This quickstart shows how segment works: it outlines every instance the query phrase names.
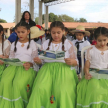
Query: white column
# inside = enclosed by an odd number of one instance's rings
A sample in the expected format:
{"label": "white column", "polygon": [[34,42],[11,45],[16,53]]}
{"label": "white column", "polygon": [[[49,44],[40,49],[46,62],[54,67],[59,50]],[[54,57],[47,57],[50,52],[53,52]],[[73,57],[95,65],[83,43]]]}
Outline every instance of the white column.
{"label": "white column", "polygon": [[30,12],[32,20],[34,20],[34,0],[29,0],[30,6]]}
{"label": "white column", "polygon": [[21,18],[21,0],[15,0],[15,21],[16,25],[20,20]]}
{"label": "white column", "polygon": [[39,17],[38,24],[41,25],[42,25],[42,1],[39,1]]}
{"label": "white column", "polygon": [[45,29],[48,29],[49,15],[48,12],[48,6],[45,6]]}

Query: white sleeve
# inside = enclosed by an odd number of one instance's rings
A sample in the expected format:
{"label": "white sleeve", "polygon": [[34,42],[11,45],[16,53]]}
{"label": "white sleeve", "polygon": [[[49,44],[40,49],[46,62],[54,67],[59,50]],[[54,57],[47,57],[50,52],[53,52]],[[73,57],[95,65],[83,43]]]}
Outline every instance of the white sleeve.
{"label": "white sleeve", "polygon": [[32,54],[31,54],[33,66],[34,70],[37,71],[39,70],[39,66],[34,62],[34,58],[37,57],[38,57],[38,48],[37,44],[33,41],[31,46],[32,50]]}
{"label": "white sleeve", "polygon": [[15,42],[14,41],[11,45],[10,53],[9,58],[15,58],[14,46]]}
{"label": "white sleeve", "polygon": [[85,56],[86,62],[88,59],[90,63],[91,61],[91,49],[93,48],[90,48],[86,51]]}
{"label": "white sleeve", "polygon": [[4,55],[9,55],[10,52],[11,44],[7,39],[5,45],[6,46],[3,52],[4,52]]}
{"label": "white sleeve", "polygon": [[68,43],[71,45],[66,44],[69,46],[68,50],[69,58],[74,59],[77,61],[77,65],[78,63],[77,54],[77,50],[71,41],[68,40]]}

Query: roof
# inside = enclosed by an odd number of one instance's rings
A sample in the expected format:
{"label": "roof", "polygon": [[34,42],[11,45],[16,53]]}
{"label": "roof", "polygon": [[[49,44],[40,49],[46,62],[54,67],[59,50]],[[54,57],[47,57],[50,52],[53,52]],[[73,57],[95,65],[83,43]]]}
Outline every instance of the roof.
{"label": "roof", "polygon": [[[91,23],[87,22],[82,23],[84,22],[64,22],[62,23],[66,26],[65,27],[69,28],[73,28],[74,29],[79,25],[81,25],[85,27],[86,28],[91,28],[104,27],[108,28],[108,23],[93,23],[89,22]],[[50,26],[51,22],[48,23],[48,28],[50,28]],[[41,25],[44,27],[45,27],[45,24]]]}
{"label": "roof", "polygon": [[0,23],[3,27],[3,28],[7,29],[6,28],[10,29],[14,27],[15,27],[15,23]]}
{"label": "roof", "polygon": [[59,1],[57,0],[41,0],[45,3],[54,2],[55,1]]}

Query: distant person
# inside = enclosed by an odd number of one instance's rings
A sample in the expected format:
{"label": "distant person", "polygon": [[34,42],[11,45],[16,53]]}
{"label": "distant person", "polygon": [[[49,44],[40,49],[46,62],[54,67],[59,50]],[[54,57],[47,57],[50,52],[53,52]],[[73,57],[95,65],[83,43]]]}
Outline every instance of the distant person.
{"label": "distant person", "polygon": [[10,36],[9,35],[8,40],[12,43],[16,41],[17,35],[15,28],[15,26],[12,30],[12,32]]}
{"label": "distant person", "polygon": [[45,34],[46,40],[51,38],[50,30],[46,29],[45,30]]}
{"label": "distant person", "polygon": [[94,31],[92,31],[89,38],[90,43],[92,44],[92,42],[94,39]]}
{"label": "distant person", "polygon": [[30,27],[35,26],[37,24],[31,19],[31,15],[29,11],[25,11],[23,14],[21,19],[20,22],[23,21],[24,21],[28,24],[29,24]]}
{"label": "distant person", "polygon": [[81,50],[85,47],[90,45],[89,41],[87,40],[85,36],[87,36],[91,33],[89,31],[85,31],[85,28],[82,26],[80,25],[76,27],[76,30],[71,31],[74,32],[76,36],[76,39],[72,41],[73,45],[76,46],[77,50],[77,57],[79,61],[79,72],[78,70],[77,74],[80,74],[81,68]]}
{"label": "distant person", "polygon": [[65,31],[64,35],[68,40],[72,41],[72,37],[68,34],[68,30],[69,31],[67,27],[65,27]]}

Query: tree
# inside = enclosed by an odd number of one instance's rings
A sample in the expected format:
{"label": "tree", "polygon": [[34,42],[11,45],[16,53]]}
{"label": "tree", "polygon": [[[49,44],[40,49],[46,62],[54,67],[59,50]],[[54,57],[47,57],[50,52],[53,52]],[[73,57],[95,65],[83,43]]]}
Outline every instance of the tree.
{"label": "tree", "polygon": [[79,21],[80,22],[86,22],[88,21],[84,18],[80,18]]}
{"label": "tree", "polygon": [[7,21],[3,19],[0,19],[0,23],[7,23]]}
{"label": "tree", "polygon": [[54,18],[55,14],[53,13],[49,13],[49,22],[53,22],[54,20]]}
{"label": "tree", "polygon": [[64,22],[74,22],[74,19],[73,18],[69,16],[64,14],[65,15],[61,15],[60,19]]}

